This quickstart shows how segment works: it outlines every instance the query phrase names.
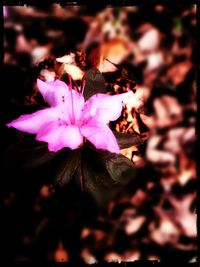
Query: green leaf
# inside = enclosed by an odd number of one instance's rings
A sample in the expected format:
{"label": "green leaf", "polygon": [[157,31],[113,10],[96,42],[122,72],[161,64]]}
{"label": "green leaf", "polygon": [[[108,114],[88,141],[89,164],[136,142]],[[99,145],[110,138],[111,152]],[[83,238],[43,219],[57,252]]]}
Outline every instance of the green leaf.
{"label": "green leaf", "polygon": [[137,134],[121,133],[114,131],[113,133],[115,136],[117,140],[118,144],[120,148],[121,149],[128,148],[135,145],[135,146],[137,145],[141,145],[143,142],[141,137]]}
{"label": "green leaf", "polygon": [[57,171],[55,175],[55,185],[60,186],[65,186],[72,178],[76,171],[79,166],[80,162],[80,150],[79,149],[75,150],[68,150],[62,151],[62,154],[65,156],[59,155],[63,158],[60,164],[58,164],[57,169]]}
{"label": "green leaf", "polygon": [[42,165],[50,161],[56,157],[59,154],[54,152],[50,152],[47,145],[42,143],[42,144],[38,142],[36,143],[28,143],[22,142],[24,143],[19,143],[11,144],[8,148],[6,152],[5,159],[5,167],[10,168],[34,168]]}
{"label": "green leaf", "polygon": [[101,72],[98,69],[94,68],[90,68],[85,74],[83,78],[83,81],[85,81],[85,86],[83,95],[86,100],[93,95],[99,93],[105,93],[107,92],[106,87],[106,83],[104,77]]}
{"label": "green leaf", "polygon": [[136,174],[136,168],[132,161],[131,161],[127,158],[124,156],[120,154],[111,153],[107,151],[103,151],[99,153],[101,153],[102,161],[106,167],[107,170],[113,180],[117,182],[124,183],[125,183],[130,180],[135,178]]}
{"label": "green leaf", "polygon": [[83,191],[87,191],[88,192],[93,196],[97,203],[101,206],[107,203],[113,195],[115,193],[115,189],[117,186],[117,182],[113,180],[110,176],[110,175],[102,161],[99,153],[93,149],[87,148],[86,147],[82,150],[81,161],[81,165],[80,165],[77,173],[76,174],[76,179],[78,183],[81,187]]}
{"label": "green leaf", "polygon": [[136,174],[136,169],[133,163],[123,155],[112,153],[108,151],[102,150],[98,150],[87,145],[85,145],[81,151],[81,162],[75,176],[77,182],[83,191],[89,192],[93,196],[97,203],[101,206],[105,205],[121,188],[125,184],[132,179],[134,179]]}

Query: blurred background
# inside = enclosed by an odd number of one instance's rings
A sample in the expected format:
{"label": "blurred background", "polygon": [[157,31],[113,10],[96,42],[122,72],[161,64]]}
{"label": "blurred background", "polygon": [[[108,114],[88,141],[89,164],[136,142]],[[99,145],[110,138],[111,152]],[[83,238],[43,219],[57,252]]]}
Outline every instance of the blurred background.
{"label": "blurred background", "polygon": [[17,175],[10,171],[0,180],[5,207],[2,216],[5,223],[3,244],[5,252],[3,257],[12,260],[24,260],[83,261],[90,264],[99,261],[169,260],[174,260],[192,262],[196,261],[197,249],[196,239],[197,235],[195,198],[196,200],[195,127],[197,106],[196,101],[195,61],[196,53],[196,5],[166,7],[161,5],[145,8],[141,6],[123,7],[62,6],[55,4],[47,6],[34,7],[22,6],[3,6],[4,24],[3,52],[4,68],[0,107],[1,121],[1,130],[5,138],[1,142],[3,152],[12,140],[21,140],[22,136],[14,131],[6,130],[5,123],[23,114],[37,110],[41,100],[36,87],[36,78],[46,81],[52,81],[66,73],[72,76],[78,87],[86,70],[95,66],[105,77],[107,93],[115,94],[133,90],[135,98],[127,102],[121,117],[110,126],[118,132],[136,134],[143,137],[143,144],[120,150],[121,153],[131,160],[138,169],[137,177],[121,188],[120,192],[103,208],[98,207],[92,197],[85,192],[67,187],[64,192],[57,194],[47,183],[48,179],[34,172]]}

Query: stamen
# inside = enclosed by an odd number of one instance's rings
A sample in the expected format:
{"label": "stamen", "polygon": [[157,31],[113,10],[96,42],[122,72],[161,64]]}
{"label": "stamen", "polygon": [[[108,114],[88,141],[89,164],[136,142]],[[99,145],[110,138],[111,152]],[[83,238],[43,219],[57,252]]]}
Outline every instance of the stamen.
{"label": "stamen", "polygon": [[85,88],[86,82],[84,78],[83,81],[81,93],[83,95]]}
{"label": "stamen", "polygon": [[69,76],[69,88],[71,93],[71,97],[72,109],[72,116],[71,121],[73,125],[75,123],[75,119],[74,106],[73,98],[72,85],[72,78],[70,74]]}

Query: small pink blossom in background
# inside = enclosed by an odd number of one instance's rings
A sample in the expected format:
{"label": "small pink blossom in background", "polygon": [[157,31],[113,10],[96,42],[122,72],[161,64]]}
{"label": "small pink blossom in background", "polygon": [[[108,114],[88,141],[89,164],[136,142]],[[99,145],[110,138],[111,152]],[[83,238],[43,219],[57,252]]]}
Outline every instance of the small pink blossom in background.
{"label": "small pink blossom in background", "polygon": [[127,98],[133,94],[131,91],[123,94],[113,96],[104,94],[96,94],[91,97],[85,102],[83,95],[69,87],[63,82],[59,80],[44,82],[38,79],[37,84],[38,88],[44,99],[51,107],[43,109],[31,114],[21,116],[7,125],[9,127],[13,127],[19,130],[32,134],[36,134],[36,140],[47,142],[49,150],[56,152],[66,147],[73,149],[77,149],[83,142],[85,138],[91,142],[97,149],[103,149],[114,153],[118,153],[120,152],[118,144],[115,137],[107,124],[111,121],[118,119],[120,117],[123,105]]}
{"label": "small pink blossom in background", "polygon": [[3,6],[3,14],[4,18],[8,17],[8,11],[7,6]]}

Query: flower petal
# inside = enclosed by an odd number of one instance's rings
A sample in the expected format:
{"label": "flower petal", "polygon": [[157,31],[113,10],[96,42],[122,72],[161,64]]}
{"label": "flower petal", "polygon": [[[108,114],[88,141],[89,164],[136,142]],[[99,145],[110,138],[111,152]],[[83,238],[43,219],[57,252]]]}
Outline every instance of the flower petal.
{"label": "flower petal", "polygon": [[71,149],[75,149],[79,147],[82,143],[83,142],[83,138],[80,132],[78,127],[72,125],[66,126],[65,124],[61,124],[57,122],[54,122],[50,123],[43,129],[41,131],[36,137],[36,140],[41,141],[47,142],[49,150],[55,152],[62,149],[62,148],[67,147]]}
{"label": "flower petal", "polygon": [[21,131],[26,132],[32,134],[37,134],[42,128],[45,125],[50,122],[58,119],[62,115],[59,109],[55,108],[49,108],[41,110],[40,110],[34,113],[25,115],[22,115],[18,118],[7,124],[8,127],[13,127]]}
{"label": "flower petal", "polygon": [[103,94],[98,94],[94,95],[87,100],[84,107],[83,112],[83,118],[86,120],[92,117],[101,122],[105,123],[109,123],[109,121],[113,121],[119,118],[121,114],[123,103],[125,103],[127,98],[133,95],[132,91],[129,92],[117,95],[112,95],[114,96]]}
{"label": "flower petal", "polygon": [[80,130],[81,134],[85,137],[98,149],[108,150],[108,151],[119,154],[120,150],[118,144],[114,135],[108,126],[103,123],[97,121],[93,119],[94,120],[91,120],[86,124],[82,126]]}
{"label": "flower petal", "polygon": [[70,123],[74,124],[75,122],[80,120],[84,103],[84,98],[81,94],[74,90],[70,90],[66,83],[63,82],[59,80],[57,80],[53,82],[44,82],[38,79],[37,82],[38,87],[40,92],[43,96],[45,101],[48,102],[49,105],[53,107],[55,106],[59,106],[62,111],[66,113],[66,117],[70,120]]}
{"label": "flower petal", "polygon": [[37,79],[37,83],[38,89],[42,95],[45,101],[51,106],[57,106],[61,104],[61,105],[66,103],[68,99],[69,95],[69,88],[65,82],[58,80],[52,81],[48,81],[44,82],[41,80]]}

